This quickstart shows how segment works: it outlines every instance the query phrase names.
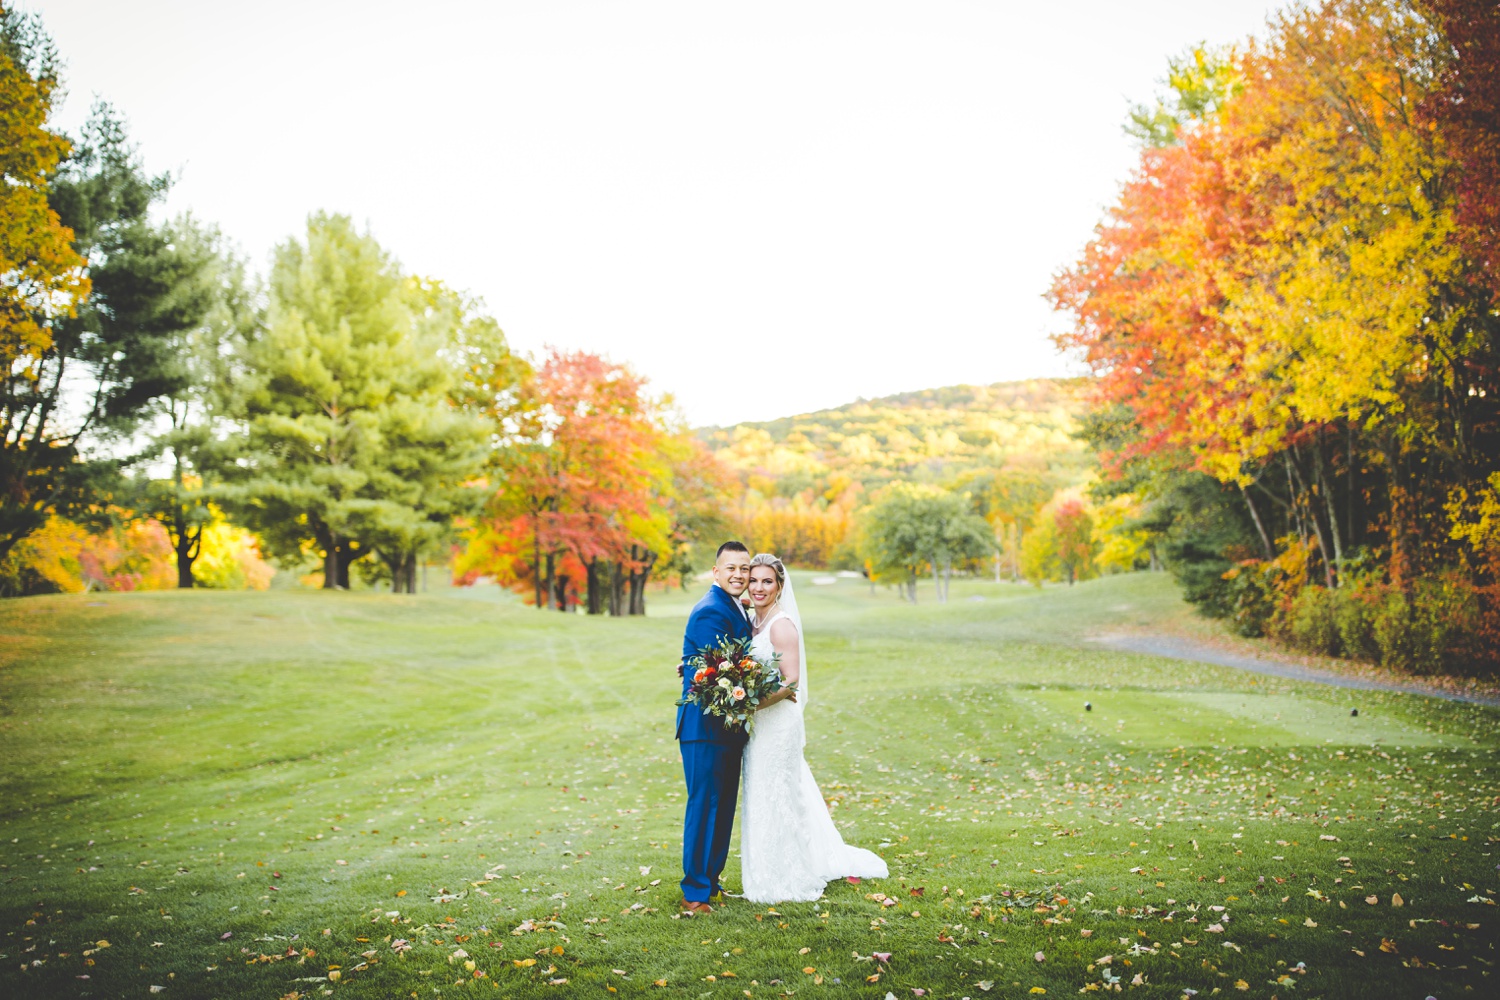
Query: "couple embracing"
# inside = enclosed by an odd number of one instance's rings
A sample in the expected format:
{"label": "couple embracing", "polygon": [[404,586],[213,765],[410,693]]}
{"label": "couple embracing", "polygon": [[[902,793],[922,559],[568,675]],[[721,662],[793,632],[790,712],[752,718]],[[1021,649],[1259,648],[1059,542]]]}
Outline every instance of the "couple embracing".
{"label": "couple embracing", "polygon": [[[691,702],[678,707],[677,730],[688,793],[683,834],[683,910],[692,913],[711,913],[710,900],[720,895],[742,775],[744,802],[741,818],[742,897],[754,902],[815,901],[829,880],[848,876],[883,878],[889,874],[885,862],[872,852],[844,844],[804,757],[805,733],[802,713],[807,701],[806,658],[800,616],[785,565],[772,554],[751,555],[743,544],[731,540],[718,549],[711,588],[690,614],[683,643],[683,696],[691,682],[684,664],[700,651],[726,638],[752,641],[751,653],[768,661],[776,653],[785,686],[760,704],[752,734],[727,727]],[[747,615],[740,600],[748,592],[755,616]]]}

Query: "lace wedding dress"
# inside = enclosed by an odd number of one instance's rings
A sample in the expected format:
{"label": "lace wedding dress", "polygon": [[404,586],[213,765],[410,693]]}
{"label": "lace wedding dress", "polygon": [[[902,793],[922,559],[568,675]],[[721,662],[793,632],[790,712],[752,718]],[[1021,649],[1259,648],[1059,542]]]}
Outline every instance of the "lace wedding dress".
{"label": "lace wedding dress", "polygon": [[[806,658],[802,656],[797,701],[784,700],[758,712],[742,763],[741,849],[743,897],[757,903],[812,901],[821,898],[826,882],[846,876],[887,878],[887,864],[874,852],[846,845],[833,822],[819,788],[804,757],[805,734],[803,716],[806,699]],[[752,641],[752,652],[768,659],[773,653],[769,625],[784,616],[796,627],[802,649],[801,623],[788,580],[781,599],[781,608]]]}

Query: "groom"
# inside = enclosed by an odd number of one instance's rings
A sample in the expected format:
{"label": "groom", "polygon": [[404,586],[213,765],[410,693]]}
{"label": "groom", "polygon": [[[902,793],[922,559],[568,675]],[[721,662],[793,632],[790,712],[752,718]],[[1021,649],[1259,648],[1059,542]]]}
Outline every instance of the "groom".
{"label": "groom", "polygon": [[[676,729],[688,792],[683,833],[683,910],[696,914],[712,912],[709,900],[720,893],[719,877],[726,863],[736,804],[743,751],[747,738],[743,732],[727,730],[718,718],[703,713],[695,703],[679,706]],[[692,679],[685,663],[703,649],[717,644],[724,637],[749,640],[753,631],[739,599],[749,585],[751,555],[740,541],[727,541],[719,547],[713,572],[713,585],[690,613],[684,636],[682,666],[684,697]]]}

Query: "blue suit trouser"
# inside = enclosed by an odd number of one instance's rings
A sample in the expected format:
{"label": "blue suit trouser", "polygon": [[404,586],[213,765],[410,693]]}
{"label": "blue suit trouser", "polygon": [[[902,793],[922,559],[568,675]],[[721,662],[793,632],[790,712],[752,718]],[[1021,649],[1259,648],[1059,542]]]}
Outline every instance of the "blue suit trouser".
{"label": "blue suit trouser", "polygon": [[684,820],[682,889],[684,899],[691,902],[707,902],[720,888],[719,879],[727,860],[736,805],[743,749],[741,745],[702,741],[680,742],[688,796]]}

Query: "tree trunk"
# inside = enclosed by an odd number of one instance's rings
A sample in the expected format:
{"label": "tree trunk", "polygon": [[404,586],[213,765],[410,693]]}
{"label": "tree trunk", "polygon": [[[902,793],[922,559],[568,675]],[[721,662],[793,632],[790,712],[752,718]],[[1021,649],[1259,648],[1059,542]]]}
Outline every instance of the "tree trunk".
{"label": "tree trunk", "polygon": [[350,590],[350,565],[360,557],[365,553],[354,551],[357,544],[354,540],[340,538],[335,550],[337,575],[337,586],[341,589]]}
{"label": "tree trunk", "polygon": [[1274,559],[1274,550],[1259,514],[1248,491],[1241,485],[1240,490],[1251,515],[1261,541],[1265,558],[1268,562]]}
{"label": "tree trunk", "polygon": [[1313,449],[1315,469],[1320,488],[1324,495],[1337,572],[1334,585],[1341,585],[1344,562],[1344,554],[1336,512],[1336,507],[1329,479],[1325,472],[1321,446],[1314,442]]}
{"label": "tree trunk", "polygon": [[595,558],[589,561],[586,567],[586,597],[587,613],[592,616],[604,613],[604,603],[605,599],[603,575],[608,565]]}
{"label": "tree trunk", "polygon": [[542,566],[539,538],[539,527],[535,518],[533,518],[533,556],[531,565],[534,585],[534,606],[539,610],[544,607],[544,595],[547,589],[541,574]]}
{"label": "tree trunk", "polygon": [[629,614],[642,616],[646,615],[646,585],[657,557],[656,553],[646,550],[639,559],[639,565],[629,573]]}
{"label": "tree trunk", "polygon": [[933,579],[935,587],[936,598],[939,603],[945,603],[945,596],[943,590],[940,568],[940,564],[935,552],[930,558]]}
{"label": "tree trunk", "polygon": [[[610,573],[608,595],[608,611],[610,615],[616,617],[626,615],[628,607],[626,589],[630,574],[621,562],[615,561],[610,564]],[[632,557],[635,551],[632,546]]]}
{"label": "tree trunk", "polygon": [[1323,526],[1312,503],[1311,492],[1301,474],[1299,462],[1293,462],[1288,458],[1289,468],[1295,472],[1296,480],[1302,494],[1306,499],[1307,512],[1312,525],[1323,566],[1326,586],[1330,589],[1336,588],[1331,547],[1326,540]]}
{"label": "tree trunk", "polygon": [[318,542],[325,552],[324,559],[324,576],[323,589],[339,589],[339,566],[338,551],[341,541],[330,529],[325,527],[317,530]]}
{"label": "tree trunk", "polygon": [[554,588],[554,598],[557,611],[565,613],[568,611],[568,587],[570,580],[566,574],[558,574],[555,579]]}
{"label": "tree trunk", "polygon": [[383,558],[392,573],[392,594],[416,594],[416,576],[417,556],[414,551],[403,552],[399,552],[387,559]]}
{"label": "tree trunk", "polygon": [[1401,588],[1413,574],[1413,547],[1407,531],[1411,505],[1410,495],[1401,480],[1401,455],[1399,443],[1389,439],[1383,449],[1386,468],[1388,499],[1388,539],[1389,556],[1387,567],[1390,583]]}
{"label": "tree trunk", "polygon": [[545,573],[541,580],[540,593],[545,596],[537,605],[539,609],[550,607],[553,593],[555,565],[555,557],[554,553],[548,553],[544,561]]}
{"label": "tree trunk", "polygon": [[187,532],[183,526],[179,526],[174,542],[178,575],[178,589],[192,589],[196,584],[193,572],[193,566],[201,551],[203,527],[201,524],[196,532]]}
{"label": "tree trunk", "polygon": [[1014,528],[1014,537],[1015,541],[1012,562],[1012,583],[1019,583],[1021,579],[1019,564],[1022,546],[1022,527],[1021,520],[1016,520]]}

